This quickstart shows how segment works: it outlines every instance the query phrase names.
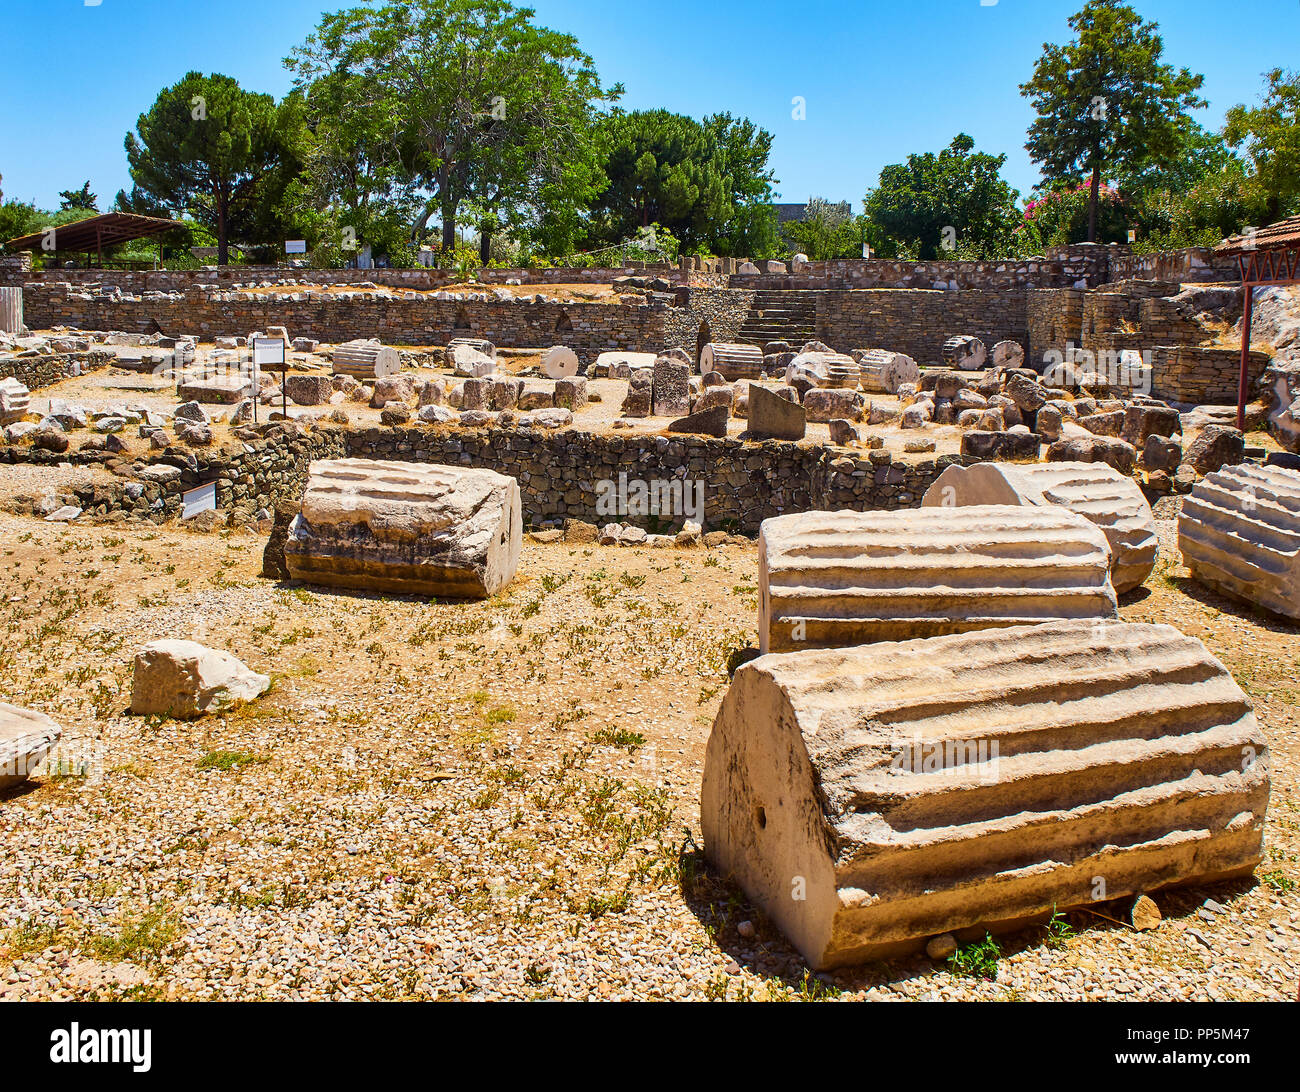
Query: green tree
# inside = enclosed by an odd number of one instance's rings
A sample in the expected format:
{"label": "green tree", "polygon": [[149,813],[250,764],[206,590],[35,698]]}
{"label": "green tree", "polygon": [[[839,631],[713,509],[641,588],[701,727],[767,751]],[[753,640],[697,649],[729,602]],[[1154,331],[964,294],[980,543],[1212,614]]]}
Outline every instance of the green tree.
{"label": "green tree", "polygon": [[88,179],[79,190],[59,191],[62,202],[60,207],[64,210],[71,209],[85,210],[97,213],[97,196],[90,191],[90,184]]}
{"label": "green tree", "polygon": [[227,264],[231,230],[256,230],[263,223],[267,210],[278,205],[280,195],[274,190],[286,184],[285,160],[293,158],[294,124],[300,121],[300,107],[279,108],[270,95],[244,91],[232,77],[190,72],[174,85],[163,90],[148,112],[139,116],[135,133],[127,133],[125,145],[132,178],[142,196],[178,213],[188,210],[200,223],[210,228],[217,238],[218,264]]}
{"label": "green tree", "polygon": [[604,171],[609,183],[592,206],[592,242],[612,244],[633,236],[639,229],[656,222],[671,231],[687,252],[702,250],[725,254],[744,249],[754,251],[775,246],[775,224],[771,204],[772,172],[766,167],[772,136],[749,122],[726,114],[706,118],[703,122],[661,109],[652,111],[612,112],[603,122]]}
{"label": "green tree", "polygon": [[1243,146],[1260,191],[1264,195],[1266,223],[1300,210],[1300,73],[1274,69],[1266,74],[1266,93],[1260,106],[1249,108],[1241,104],[1231,108],[1226,115],[1225,138],[1234,147]]}
{"label": "green tree", "polygon": [[46,226],[49,221],[49,214],[39,209],[32,204],[13,200],[0,204],[0,243],[34,233]]}
{"label": "green tree", "polygon": [[807,205],[802,219],[788,221],[781,227],[789,252],[800,252],[817,261],[861,256],[863,241],[864,222],[852,215],[851,206],[848,202],[836,203],[820,197],[812,197]]}
{"label": "green tree", "polygon": [[411,228],[411,242],[419,242],[432,215],[440,216],[444,254],[454,252],[458,219],[463,205],[490,232],[534,214],[542,203],[584,203],[600,184],[596,159],[590,147],[592,116],[600,104],[621,94],[621,87],[603,91],[590,58],[579,50],[575,38],[532,24],[530,9],[516,9],[504,0],[402,0],[373,8],[356,8],[325,16],[316,32],[286,62],[306,87],[323,78],[336,79],[349,116],[360,119],[362,137],[389,136],[399,155],[400,172],[420,195],[419,211]]}
{"label": "green tree", "polygon": [[1174,159],[1182,145],[1189,122],[1187,111],[1207,105],[1197,94],[1204,77],[1162,62],[1163,46],[1157,24],[1144,21],[1132,8],[1118,0],[1090,0],[1068,20],[1077,37],[1063,46],[1045,43],[1030,80],[1021,86],[1021,93],[1032,101],[1038,116],[1029,128],[1026,147],[1034,161],[1041,164],[1047,184],[1073,180],[1081,174],[1090,175],[1089,242],[1096,239],[1098,204],[1103,173],[1113,177]]}
{"label": "green tree", "polygon": [[962,132],[941,153],[910,154],[904,164],[888,164],[881,172],[878,185],[864,197],[864,214],[871,227],[868,236],[886,257],[903,250],[931,260],[944,251],[988,259],[1004,254],[1011,232],[1020,220],[1016,191],[1000,175],[1006,156],[974,151],[974,140]]}

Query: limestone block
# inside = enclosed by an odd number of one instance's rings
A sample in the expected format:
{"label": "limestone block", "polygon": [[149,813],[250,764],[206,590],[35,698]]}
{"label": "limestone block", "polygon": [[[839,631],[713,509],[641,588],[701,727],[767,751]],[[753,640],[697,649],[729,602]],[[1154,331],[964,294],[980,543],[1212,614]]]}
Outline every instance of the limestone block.
{"label": "limestone block", "polygon": [[270,687],[270,677],[252,671],[233,655],[192,641],[165,639],[148,643],[136,654],[134,665],[131,712],[137,715],[157,714],[179,718],[192,718],[226,709],[241,702],[252,700]]}
{"label": "limestone block", "polygon": [[982,340],[972,335],[958,335],[945,340],[943,347],[943,356],[946,363],[964,370],[978,370],[984,367],[987,361],[987,350]]}
{"label": "limestone block", "polygon": [[9,377],[0,380],[0,425],[9,425],[21,421],[30,411],[30,393],[27,387],[15,378]]}
{"label": "limestone block", "polygon": [[[309,406],[321,405],[329,401],[333,390],[331,377],[323,374],[300,374],[288,373],[283,378],[282,387],[289,400],[298,405]],[[191,393],[193,400],[202,402],[207,400]]]}
{"label": "limestone block", "polygon": [[737,882],[817,970],[905,954],[946,933],[970,941],[1093,901],[1096,876],[1105,876],[1107,898],[1245,875],[1259,863],[1269,787],[1268,748],[1246,695],[1200,642],[1166,625],[1073,620],[864,646],[763,656],[738,668],[715,720],[706,750],[701,796],[701,825],[706,854],[718,872]]}
{"label": "limestone block", "polygon": [[1234,466],[1244,459],[1244,435],[1234,427],[1212,424],[1207,424],[1185,450],[1185,459],[1198,473],[1207,474],[1226,466]]}
{"label": "limestone block", "polygon": [[585,376],[573,376],[557,380],[555,384],[554,395],[554,402],[556,407],[568,409],[572,411],[587,405],[589,398],[587,380]]}
{"label": "limestone block", "polygon": [[1010,340],[1003,340],[996,343],[993,347],[991,357],[993,367],[998,370],[1019,368],[1023,366],[1025,354],[1023,346],[1018,342]]}
{"label": "limestone block", "polygon": [[748,388],[748,431],[751,438],[796,441],[804,438],[806,431],[806,412],[803,406],[757,384],[750,384]]}
{"label": "limestone block", "polygon": [[1059,463],[978,463],[968,467],[954,465],[947,467],[924,495],[923,507],[948,507],[995,504],[1023,506],[1059,505],[1084,517],[1103,531],[1109,545],[1111,582],[1118,595],[1140,585],[1150,573],[1157,559],[1158,543],[1151,507],[1136,482],[1103,463]]}
{"label": "limestone block", "polygon": [[[1134,447],[1122,440],[1100,436],[1094,436],[1067,421],[1062,423],[1062,438],[1050,444],[1044,457],[1050,462],[1068,462],[1107,463],[1122,474],[1127,474],[1132,471],[1136,455]],[[1075,435],[1069,432],[1072,427],[1085,435]]]}
{"label": "limestone block", "polygon": [[554,380],[576,376],[580,366],[580,361],[576,352],[569,347],[556,345],[549,348],[541,355],[540,366],[543,373],[547,378]]}
{"label": "limestone block", "polygon": [[34,710],[0,702],[0,790],[7,789],[24,781],[49,752],[61,736],[61,727],[46,715]]}
{"label": "limestone block", "polygon": [[451,366],[457,376],[472,378],[481,378],[492,374],[496,367],[496,356],[490,356],[471,345],[463,343],[448,347]]}
{"label": "limestone block", "polygon": [[763,352],[758,346],[732,343],[708,343],[702,348],[699,362],[700,374],[706,374],[711,371],[719,371],[729,383],[742,379],[754,379],[762,377],[763,365]]}
{"label": "limestone block", "polygon": [[855,390],[846,389],[816,388],[808,391],[805,395],[803,405],[809,422],[828,422],[834,419],[842,419],[856,421],[861,419],[865,408],[865,401],[862,395]]}
{"label": "limestone block", "polygon": [[394,374],[400,369],[400,355],[397,349],[382,345],[376,340],[358,340],[336,346],[333,352],[332,363],[334,372],[349,375],[359,380],[371,380]]}
{"label": "limestone block", "polygon": [[370,401],[371,408],[383,408],[393,401],[408,405],[416,398],[414,379],[412,375],[389,375],[375,380]]}
{"label": "limestone block", "polygon": [[674,359],[660,356],[653,365],[652,380],[652,397],[653,413],[657,416],[682,416],[690,412],[690,400],[689,367]]}
{"label": "limestone block", "polygon": [[516,480],[485,469],[359,459],[313,461],[300,513],[292,525],[286,545],[286,561],[292,577],[312,583],[372,591],[460,598],[485,598],[509,584],[517,569],[522,533],[520,497]]}
{"label": "limestone block", "polygon": [[1109,547],[1102,531],[1081,516],[1062,507],[1019,507],[983,505],[948,509],[929,507],[906,510],[858,512],[808,512],[763,520],[759,534],[760,646],[763,652],[902,639],[1062,618],[1115,617],[1116,596],[1109,578]]}
{"label": "limestone block", "polygon": [[905,354],[882,349],[860,349],[850,353],[858,362],[860,384],[864,391],[895,395],[902,384],[919,382],[920,370],[914,359]]}
{"label": "limestone block", "polygon": [[1179,547],[1185,563],[1197,581],[1220,592],[1256,604],[1293,619],[1300,619],[1300,471],[1246,463],[1211,472],[1184,498],[1178,523]]}
{"label": "limestone block", "polygon": [[[444,355],[445,365],[450,368],[454,368],[456,363],[456,350],[463,346],[490,358],[494,367],[498,356],[496,346],[486,339],[470,337],[457,337],[450,340],[447,345]],[[466,354],[465,360],[472,359]]]}

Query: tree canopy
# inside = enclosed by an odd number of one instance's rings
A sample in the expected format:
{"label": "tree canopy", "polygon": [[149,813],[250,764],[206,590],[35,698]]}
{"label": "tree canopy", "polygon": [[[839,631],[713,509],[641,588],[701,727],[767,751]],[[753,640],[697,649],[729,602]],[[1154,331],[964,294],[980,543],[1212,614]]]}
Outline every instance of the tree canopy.
{"label": "tree canopy", "polygon": [[263,226],[296,168],[294,124],[301,118],[294,102],[278,106],[272,96],[243,90],[232,77],[191,72],[161,93],[151,108],[137,120],[136,132],[127,134],[125,145],[132,178],[142,197],[178,213],[187,211],[216,234],[219,264],[226,264],[231,231],[256,232]]}
{"label": "tree canopy", "polygon": [[774,217],[771,205],[773,174],[767,164],[772,138],[769,133],[729,114],[706,117],[702,122],[663,109],[631,112],[616,111],[604,119],[600,135],[608,184],[591,205],[591,235],[593,244],[613,244],[652,224],[662,225],[678,238],[686,250],[759,256],[775,244]]}
{"label": "tree canopy", "polygon": [[622,88],[602,89],[591,60],[572,37],[533,24],[530,10],[514,8],[504,0],[404,0],[372,8],[355,8],[325,16],[314,34],[286,61],[307,96],[319,167],[353,160],[357,167],[341,178],[332,195],[356,214],[377,197],[414,200],[417,211],[410,228],[412,242],[419,241],[431,217],[439,215],[444,251],[455,247],[457,219],[465,208],[487,235],[498,227],[540,222],[560,205],[582,206],[602,183],[590,136],[599,105],[617,97]]}
{"label": "tree canopy", "polygon": [[1096,239],[1098,202],[1103,174],[1135,174],[1176,154],[1185,140],[1191,120],[1187,111],[1207,105],[1197,94],[1204,77],[1162,62],[1163,42],[1154,23],[1145,22],[1132,8],[1118,0],[1090,0],[1068,21],[1077,36],[1064,46],[1045,43],[1030,80],[1021,86],[1021,93],[1032,100],[1037,116],[1029,129],[1026,147],[1034,161],[1040,163],[1047,184],[1076,180],[1081,175],[1090,176],[1089,240]]}
{"label": "tree canopy", "polygon": [[1243,147],[1262,195],[1267,223],[1300,210],[1300,73],[1274,69],[1266,74],[1266,92],[1261,105],[1251,108],[1239,104],[1228,110],[1224,136],[1233,147]]}
{"label": "tree canopy", "polygon": [[864,214],[872,226],[872,241],[886,257],[905,251],[923,259],[932,259],[944,252],[975,258],[989,258],[1003,255],[1010,233],[1022,218],[1017,206],[1018,193],[1000,175],[1006,157],[975,151],[973,138],[961,132],[941,153],[910,154],[905,163],[888,165],[882,169],[878,185],[864,197]]}

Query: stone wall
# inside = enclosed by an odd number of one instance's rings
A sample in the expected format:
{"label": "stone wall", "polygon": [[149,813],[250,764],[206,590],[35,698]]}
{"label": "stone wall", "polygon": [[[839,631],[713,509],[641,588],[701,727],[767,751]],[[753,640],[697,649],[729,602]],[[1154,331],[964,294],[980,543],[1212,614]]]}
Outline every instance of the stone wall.
{"label": "stone wall", "polygon": [[300,497],[310,460],[348,456],[484,467],[515,477],[520,485],[523,516],[530,525],[572,517],[594,523],[633,522],[652,530],[682,527],[682,513],[648,517],[600,511],[600,481],[617,482],[621,472],[632,481],[703,481],[705,527],[756,534],[763,518],[789,512],[844,509],[867,510],[917,506],[929,485],[957,455],[896,462],[886,450],[851,455],[821,447],[771,441],[756,443],[688,436],[628,436],[498,429],[380,428],[353,430],[324,426],[308,431],[272,424],[255,428],[262,436],[238,453],[171,448],[153,464],[177,467],[179,475],[165,483],[135,480],[119,458],[101,451],[78,451],[57,455],[22,445],[0,446],[0,462],[46,465],[67,461],[80,465],[105,464],[125,476],[76,490],[76,504],[93,517],[146,519],[159,522],[180,516],[183,492],[215,481],[217,508],[228,512],[232,523],[250,522],[281,500]]}
{"label": "stone wall", "polygon": [[113,354],[100,350],[86,352],[8,356],[0,356],[0,378],[15,378],[31,392],[58,382],[109,365],[114,359]]}
{"label": "stone wall", "polygon": [[169,481],[136,480],[119,458],[102,450],[57,454],[23,445],[0,446],[0,462],[48,465],[69,462],[79,466],[104,465],[123,476],[69,489],[69,500],[91,517],[110,519],[141,519],[161,523],[181,516],[184,492],[215,482],[217,509],[227,512],[231,524],[253,523],[259,512],[273,511],[278,501],[300,497],[305,487],[308,465],[312,459],[344,457],[348,451],[342,430],[321,428],[307,433],[295,427],[269,425],[256,430],[262,435],[240,452],[198,449],[170,449],[150,465],[176,468],[178,474]]}
{"label": "stone wall", "polygon": [[1066,287],[1087,288],[1107,282],[1113,257],[1125,252],[1123,247],[1080,245],[1050,248],[1043,257],[989,261],[960,261],[956,260],[910,261],[847,259],[808,262],[787,273],[738,274],[729,278],[730,287],[764,289],[862,289],[877,288],[955,290],[995,290]]}
{"label": "stone wall", "polygon": [[[594,435],[575,431],[389,429],[379,428],[346,432],[348,451],[352,456],[486,467],[514,477],[519,481],[524,518],[533,524],[572,517],[594,523],[647,521],[598,511],[598,482],[616,482],[621,472],[631,480],[670,481],[675,478],[704,482],[705,526],[756,534],[762,519],[783,513],[810,510],[897,508],[919,505],[922,494],[955,456],[907,464],[892,461],[887,450],[847,456],[822,449],[775,441],[756,443],[698,437]],[[681,526],[682,516],[660,519],[658,527]]]}
{"label": "stone wall", "polygon": [[1080,289],[1031,289],[1026,292],[1026,321],[1029,349],[1027,360],[1038,363],[1043,361],[1048,353],[1064,354],[1068,346],[1079,344],[1084,302],[1090,293]]}
{"label": "stone wall", "polygon": [[[1240,349],[1180,345],[1176,346],[1158,346],[1152,350],[1152,391],[1157,397],[1182,403],[1223,405],[1237,403],[1240,368]],[[1248,398],[1257,397],[1261,377],[1270,360],[1268,354],[1252,350],[1248,358]]]}
{"label": "stone wall", "polygon": [[24,298],[30,328],[46,329],[61,325],[85,329],[148,333],[160,329],[171,335],[191,334],[206,342],[223,335],[239,336],[274,325],[285,325],[293,338],[303,336],[334,343],[371,336],[393,345],[444,344],[455,336],[484,337],[500,346],[540,348],[564,343],[590,357],[604,349],[653,350],[664,347],[667,303],[641,301],[641,306],[583,302],[473,301],[386,298],[367,296],[342,297],[280,293],[262,295],[233,292],[214,292],[194,285],[184,293],[159,293],[141,297],[113,298],[72,291],[67,285],[25,285]]}
{"label": "stone wall", "polygon": [[1212,248],[1185,248],[1180,250],[1143,255],[1125,254],[1112,257],[1110,271],[1111,279],[1120,280],[1132,278],[1187,282],[1239,281],[1240,276],[1236,258],[1216,257]]}
{"label": "stone wall", "polygon": [[[400,289],[434,290],[458,283],[455,271],[443,269],[304,269],[276,266],[243,266],[209,267],[193,270],[49,269],[30,272],[30,255],[25,253],[28,263],[26,269],[10,259],[0,260],[0,285],[69,282],[75,285],[116,287],[125,293],[137,294],[146,291],[183,292],[195,284],[232,288],[238,285],[351,285],[368,283]],[[479,270],[478,282],[491,285],[517,280],[526,285],[581,284],[607,284],[617,277],[628,275],[660,277],[675,284],[684,283],[689,275],[676,267],[661,263],[632,263],[619,267],[557,267],[541,269],[504,268]]]}
{"label": "stone wall", "polygon": [[922,364],[942,362],[942,343],[953,335],[972,334],[981,338],[989,349],[999,340],[1027,341],[1026,293],[1022,290],[985,290],[951,291],[905,289],[881,289],[865,291],[828,291],[817,295],[817,336],[837,351],[879,347],[906,353]]}
{"label": "stone wall", "polygon": [[707,342],[732,342],[737,340],[754,299],[754,291],[692,287],[678,290],[678,301],[680,306],[669,310],[666,317],[665,344],[671,346],[681,346],[698,358],[698,350]]}

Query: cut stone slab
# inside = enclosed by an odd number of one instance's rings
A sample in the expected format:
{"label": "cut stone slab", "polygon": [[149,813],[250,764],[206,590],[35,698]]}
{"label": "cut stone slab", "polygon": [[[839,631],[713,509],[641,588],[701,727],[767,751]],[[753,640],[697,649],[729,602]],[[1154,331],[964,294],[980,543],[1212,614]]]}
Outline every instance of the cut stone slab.
{"label": "cut stone slab", "polygon": [[927,507],[912,510],[809,512],[764,519],[759,534],[759,634],[761,652],[850,645],[1072,618],[1114,618],[1117,614],[1117,597],[1109,578],[1109,548],[1103,532],[1083,517],[1060,506],[1022,507],[982,505],[947,509]]}
{"label": "cut stone slab", "polygon": [[727,434],[727,424],[730,414],[729,406],[719,405],[700,412],[694,413],[673,421],[666,427],[669,433],[695,433],[724,439]]}
{"label": "cut stone slab", "polygon": [[1102,463],[1058,463],[1034,464],[980,463],[967,467],[955,465],[947,467],[922,498],[923,507],[955,507],[976,504],[1002,504],[1022,506],[1060,505],[1086,518],[1104,532],[1110,549],[1111,580],[1117,595],[1139,586],[1153,570],[1159,545],[1151,508],[1137,483]]}
{"label": "cut stone slab", "polygon": [[10,788],[26,780],[34,769],[48,754],[62,734],[60,726],[48,716],[37,711],[6,703],[0,701],[0,790]]}
{"label": "cut stone slab", "polygon": [[[183,401],[193,401],[205,404],[234,405],[252,394],[252,382],[247,378],[237,374],[213,375],[207,378],[190,378],[177,385],[177,395]],[[295,376],[290,378],[314,378],[303,376]]]}
{"label": "cut stone slab", "polygon": [[806,412],[802,405],[785,398],[768,389],[752,382],[748,388],[748,431],[751,438],[795,441],[803,439],[806,433]]}
{"label": "cut stone slab", "polygon": [[522,534],[520,494],[515,479],[483,469],[361,459],[313,461],[299,516],[294,520],[285,546],[286,564],[293,578],[316,584],[373,591],[455,598],[487,598],[511,582],[518,566]]}
{"label": "cut stone slab", "polygon": [[21,421],[30,411],[30,393],[27,387],[16,378],[8,377],[0,380],[0,425],[10,425]]}
{"label": "cut stone slab", "polygon": [[1275,466],[1244,464],[1209,473],[1183,500],[1178,525],[1180,552],[1194,579],[1212,589],[1293,619],[1300,619],[1300,472]]}
{"label": "cut stone slab", "polygon": [[580,367],[580,361],[576,351],[566,346],[552,346],[541,355],[540,366],[543,373],[549,379],[556,380],[576,376]]}
{"label": "cut stone slab", "polygon": [[136,715],[156,714],[184,719],[188,719],[223,710],[257,697],[270,687],[270,677],[252,671],[233,655],[192,641],[165,639],[148,643],[135,655],[131,710]]}
{"label": "cut stone slab", "polygon": [[919,951],[936,934],[971,941],[1092,902],[1095,876],[1105,876],[1107,898],[1246,875],[1259,863],[1269,787],[1268,748],[1246,695],[1201,642],[1165,625],[1075,620],[901,642],[763,656],[738,668],[715,720],[706,750],[701,796],[701,824],[706,853],[716,871],[738,883],[817,970]]}
{"label": "cut stone slab", "polygon": [[690,412],[690,380],[689,367],[671,358],[660,356],[654,363],[652,377],[652,403],[654,416],[682,416]]}
{"label": "cut stone slab", "polygon": [[834,388],[815,388],[807,391],[803,400],[803,407],[809,422],[827,423],[836,419],[855,421],[861,420],[866,404],[862,395],[854,389]]}
{"label": "cut stone slab", "polygon": [[467,344],[459,344],[448,348],[448,352],[454,372],[457,376],[479,378],[490,375],[496,370],[496,359]]}

